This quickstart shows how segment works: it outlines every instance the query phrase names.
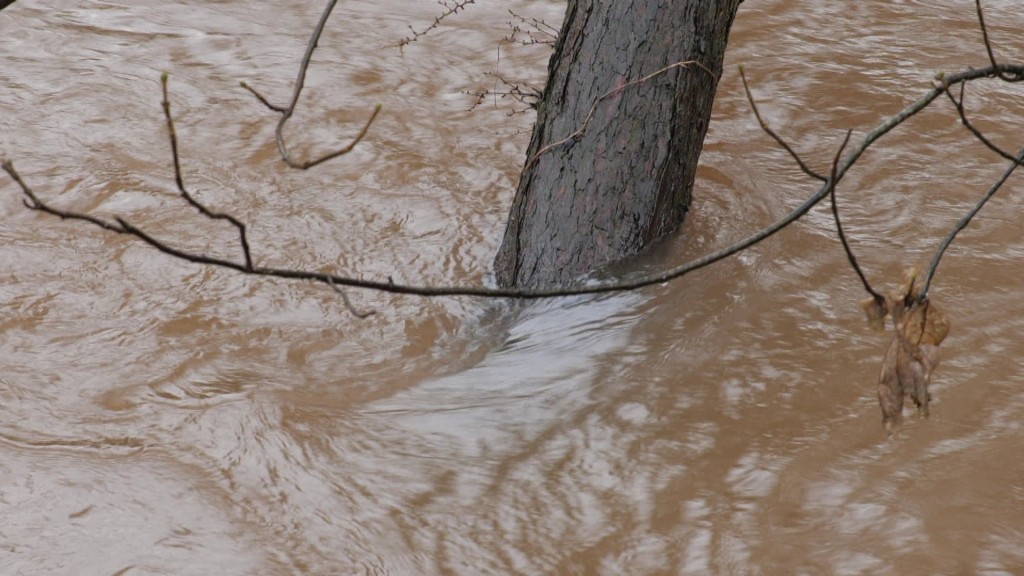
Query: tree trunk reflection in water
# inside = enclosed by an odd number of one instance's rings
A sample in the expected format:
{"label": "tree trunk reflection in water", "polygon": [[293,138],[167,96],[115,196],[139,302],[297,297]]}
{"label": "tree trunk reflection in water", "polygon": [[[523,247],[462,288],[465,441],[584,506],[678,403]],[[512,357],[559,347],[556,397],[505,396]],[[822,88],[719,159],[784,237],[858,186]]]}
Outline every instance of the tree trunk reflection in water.
{"label": "tree trunk reflection in water", "polygon": [[[134,243],[26,212],[5,183],[0,331],[0,470],[4,573],[124,573],[649,574],[798,574],[1017,573],[1024,564],[1024,466],[1013,457],[1023,449],[1024,387],[1014,352],[1022,347],[1020,186],[1012,181],[957,243],[936,280],[935,293],[955,313],[929,421],[908,421],[900,441],[883,442],[873,381],[886,341],[861,325],[858,284],[845,263],[824,209],[746,254],[675,283],[631,294],[533,303],[517,313],[491,303],[354,295],[380,315],[358,322],[322,287],[260,281],[172,262]],[[528,1],[477,7],[399,54],[390,48],[413,22],[431,21],[436,5],[346,2],[311,70],[306,103],[291,128],[296,147],[328,145],[360,125],[373,102],[385,109],[369,139],[348,158],[299,175],[275,162],[273,120],[235,84],[256,79],[273,95],[285,95],[318,6],[295,2],[45,8],[20,2],[0,14],[6,59],[0,74],[0,145],[41,193],[70,206],[126,215],[194,248],[229,246],[233,231],[200,223],[173,198],[156,81],[164,68],[172,72],[186,174],[204,200],[251,221],[256,259],[423,280],[480,281],[496,247],[524,153],[530,119],[488,107],[469,113],[464,91],[488,86],[507,9],[556,22],[560,6]],[[685,232],[636,266],[661,267],[701,253],[770,221],[808,194],[807,184],[759,131],[744,101],[734,65],[744,62],[768,119],[822,166],[847,127],[864,130],[920,93],[934,72],[985,63],[971,6],[949,0],[930,4],[761,0],[740,8]],[[952,113],[935,108],[892,136],[839,189],[848,231],[872,278],[882,282],[931,254],[939,238],[1003,168],[1003,163],[964,136]],[[1006,147],[1018,147],[1020,93],[985,87],[968,96],[968,105]],[[986,2],[994,40],[1005,53],[1021,52],[1017,3]],[[502,75],[536,80],[547,55],[507,46],[499,62]]]}

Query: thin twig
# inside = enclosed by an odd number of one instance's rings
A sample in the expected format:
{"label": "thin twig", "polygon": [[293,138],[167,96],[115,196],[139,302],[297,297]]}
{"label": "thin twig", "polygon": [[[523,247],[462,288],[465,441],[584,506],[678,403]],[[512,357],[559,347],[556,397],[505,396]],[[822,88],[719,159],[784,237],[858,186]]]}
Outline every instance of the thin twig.
{"label": "thin twig", "polygon": [[[837,204],[837,199],[836,186],[833,186],[830,195],[831,210],[835,221],[838,235],[847,258],[863,285],[866,291],[874,298],[876,302],[884,303],[886,298],[873,289],[870,285],[865,275],[859,265],[850,247],[843,228],[839,214]],[[839,155],[848,143],[853,131],[848,130],[841,146],[832,162],[831,168],[831,172],[829,180],[835,182],[837,176],[836,171],[838,165]]]}
{"label": "thin twig", "polygon": [[[989,38],[982,7],[981,0],[975,0],[977,14],[984,43],[989,60],[992,66],[998,69],[998,65]],[[1019,73],[1015,76],[999,70],[998,76],[1002,81],[1013,82],[1020,81],[1022,78]]]}
{"label": "thin twig", "polygon": [[418,40],[421,37],[426,35],[441,25],[443,21],[463,10],[470,4],[474,4],[477,0],[439,0],[438,4],[445,8],[443,12],[435,18],[433,22],[423,30],[418,31],[411,26],[408,26],[413,35],[404,38],[397,44],[401,51],[407,45]]}
{"label": "thin twig", "polygon": [[[382,109],[382,105],[377,104],[374,109],[371,115],[356,136],[345,146],[333,152],[328,153],[316,159],[297,164],[290,160],[286,160],[291,167],[304,170],[349,153],[364,138],[373,122]],[[283,123],[279,126],[283,127]],[[281,141],[283,144],[283,137]]]}
{"label": "thin twig", "polygon": [[958,114],[963,125],[982,143],[991,150],[1008,160],[1015,161],[1015,156],[999,147],[992,142],[978,129],[968,120],[963,103],[964,103],[966,83],[962,83],[961,87],[959,101],[954,97],[950,91],[946,91],[946,95],[953,104]]}
{"label": "thin twig", "polygon": [[739,72],[747,99],[761,128],[782,147],[786,150],[797,163],[802,171],[809,176],[823,182],[827,181],[827,178],[809,168],[800,157],[767,123],[762,117],[750,90],[748,84],[744,71],[744,67],[740,64]]}
{"label": "thin twig", "polygon": [[12,161],[4,159],[0,164],[0,169],[4,170],[21,189],[23,194],[23,204],[29,209],[46,213],[56,216],[62,219],[85,221],[103,229],[117,233],[126,232],[119,226],[97,217],[86,214],[78,213],[56,209],[51,207],[39,199],[15,169]]}
{"label": "thin twig", "polygon": [[837,169],[841,153],[845,150],[853,131],[848,130],[840,147],[832,160],[830,177],[826,178],[808,167],[804,161],[786,141],[773,130],[761,116],[746,79],[742,64],[739,70],[746,97],[761,128],[782,147],[790,154],[805,174],[820,181],[832,183],[830,198],[831,209],[843,249],[851,265],[858,276],[867,292],[878,302],[884,302],[884,297],[874,290],[870,285],[858,263],[849,245],[839,216],[836,197]]}
{"label": "thin twig", "polygon": [[496,108],[498,98],[511,98],[528,107],[524,109],[513,108],[507,115],[512,115],[525,112],[530,109],[536,109],[542,96],[542,90],[523,82],[522,86],[507,79],[497,73],[488,73],[495,78],[495,85],[499,82],[506,86],[508,90],[500,91],[495,88],[479,92],[466,91],[465,94],[476,97],[475,101],[467,111],[471,111],[482,105],[488,96],[494,96],[494,103]]}
{"label": "thin twig", "polygon": [[114,217],[115,223],[87,214],[55,208],[39,199],[16,170],[12,162],[8,160],[2,160],[0,166],[20,187],[25,198],[24,205],[30,209],[52,215],[62,219],[83,221],[114,233],[134,236],[149,244],[160,251],[186,261],[231,269],[248,274],[259,274],[260,269],[231,261],[210,256],[182,251],[153,238],[146,233],[132,225],[120,217]]}
{"label": "thin twig", "polygon": [[953,230],[948,233],[934,257],[930,266],[918,300],[924,302],[927,298],[928,291],[935,272],[943,255],[959,232],[964,229],[987,202],[1001,187],[1009,177],[1024,160],[1024,148],[1013,160],[1013,163],[1006,169],[1001,177],[976,204],[972,209],[959,220]]}
{"label": "thin twig", "polygon": [[283,114],[287,112],[287,108],[273,104],[263,95],[250,85],[244,81],[240,81],[240,86],[248,91],[270,110]]}
{"label": "thin twig", "polygon": [[579,128],[564,138],[546,145],[536,152],[526,164],[524,171],[529,168],[538,160],[540,156],[553,149],[563,145],[571,141],[575,141],[581,138],[590,123],[599,104],[605,100],[620,93],[627,88],[644,83],[655,77],[677,68],[687,68],[694,65],[705,71],[714,78],[714,73],[701,63],[695,60],[690,60],[673,63],[640,78],[626,83],[611,90],[598,97],[593,103]]}
{"label": "thin twig", "polygon": [[[514,25],[510,20],[508,23],[511,33],[503,39],[505,42],[518,44],[526,46],[541,44],[550,46],[554,46],[557,40],[559,30],[551,26],[544,21],[536,18],[527,19],[509,8],[508,13],[520,22]],[[527,40],[522,40],[518,38],[518,33],[523,33],[527,36]],[[535,31],[538,36],[543,36],[539,38],[535,35]],[[533,27],[532,31],[529,27]]]}
{"label": "thin twig", "polygon": [[279,153],[284,161],[292,168],[304,170],[348,153],[363,139],[382,108],[381,104],[376,105],[372,113],[360,131],[346,146],[309,161],[300,161],[292,157],[289,152],[283,134],[284,126],[293,115],[301,94],[310,62],[326,23],[333,10],[337,0],[329,0],[311,36],[300,64],[289,105],[283,107],[274,105],[254,88],[242,81],[241,86],[253,94],[257,99],[271,110],[282,114],[275,129],[275,139]]}
{"label": "thin twig", "polygon": [[332,279],[328,278],[326,282],[330,288],[341,296],[344,303],[349,312],[359,319],[364,319],[377,313],[376,310],[370,309],[365,311],[361,311],[355,308],[351,302],[346,292],[340,288],[336,286]]}
{"label": "thin twig", "polygon": [[161,82],[163,99],[162,104],[172,153],[175,182],[181,196],[202,214],[208,218],[216,220],[225,220],[235,226],[239,233],[241,247],[247,269],[252,269],[253,265],[245,224],[233,216],[225,213],[212,211],[193,197],[185,187],[183,179],[175,129],[173,120],[170,110],[170,104],[168,94],[168,75],[165,71],[161,77]]}

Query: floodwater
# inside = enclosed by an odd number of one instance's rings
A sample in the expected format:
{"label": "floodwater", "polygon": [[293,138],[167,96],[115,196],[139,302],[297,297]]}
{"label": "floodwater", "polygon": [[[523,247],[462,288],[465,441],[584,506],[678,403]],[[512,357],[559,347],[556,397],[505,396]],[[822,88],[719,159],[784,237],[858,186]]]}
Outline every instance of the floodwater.
{"label": "floodwater", "polygon": [[[172,260],[130,239],[26,210],[6,175],[0,184],[0,574],[283,574],[452,575],[507,574],[991,575],[1024,573],[1024,309],[1024,175],[1013,178],[954,244],[937,275],[932,298],[949,312],[953,326],[932,384],[932,418],[908,418],[898,439],[885,440],[873,386],[888,336],[868,330],[857,303],[864,295],[841,250],[825,207],[750,251],[677,281],[632,293],[512,304],[467,298],[422,299],[352,291],[353,304],[377,314],[360,321],[323,285],[252,278]],[[428,26],[440,8],[430,1],[342,2],[317,51],[302,106],[286,132],[294,150],[306,156],[347,141],[379,101],[383,114],[354,153],[302,174],[281,165],[273,143],[274,116],[237,85],[243,79],[283,104],[321,2],[18,2],[0,14],[0,148],[41,196],[60,206],[125,219],[185,248],[238,259],[233,229],[203,221],[175,196],[159,96],[159,74],[168,70],[187,183],[202,200],[249,223],[256,262],[416,283],[486,283],[533,120],[515,101],[489,99],[471,112],[472,92],[500,87],[493,75],[541,86],[547,47],[500,45],[513,11],[557,25],[564,7],[550,0],[481,2],[401,51],[395,45],[409,30]],[[817,189],[759,129],[743,97],[736,65],[743,62],[766,119],[823,171],[847,128],[861,135],[925,91],[934,72],[987,64],[970,1],[746,0],[739,11],[686,230],[633,266],[656,271],[694,257],[770,223]],[[888,291],[905,267],[927,261],[943,236],[1007,165],[969,137],[943,99],[871,150],[838,191],[849,236],[871,280]],[[968,89],[968,108],[993,139],[1012,151],[1024,144],[1024,91],[989,82]],[[998,55],[1024,59],[1018,0],[986,4]]]}

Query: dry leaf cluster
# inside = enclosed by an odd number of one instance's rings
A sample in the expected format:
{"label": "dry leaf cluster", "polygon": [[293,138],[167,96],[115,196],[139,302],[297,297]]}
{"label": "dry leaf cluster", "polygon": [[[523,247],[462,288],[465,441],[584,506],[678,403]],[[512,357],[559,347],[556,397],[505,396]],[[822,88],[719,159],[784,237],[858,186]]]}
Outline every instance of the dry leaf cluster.
{"label": "dry leaf cluster", "polygon": [[917,283],[917,271],[912,268],[905,273],[903,282],[898,289],[889,295],[881,298],[873,297],[861,303],[873,328],[884,330],[886,316],[892,317],[895,333],[886,351],[878,381],[878,396],[886,432],[891,435],[897,431],[901,423],[904,399],[907,395],[914,401],[919,416],[928,417],[931,397],[928,391],[931,375],[939,362],[939,346],[949,333],[950,323],[945,313],[928,299],[920,300],[920,287]]}

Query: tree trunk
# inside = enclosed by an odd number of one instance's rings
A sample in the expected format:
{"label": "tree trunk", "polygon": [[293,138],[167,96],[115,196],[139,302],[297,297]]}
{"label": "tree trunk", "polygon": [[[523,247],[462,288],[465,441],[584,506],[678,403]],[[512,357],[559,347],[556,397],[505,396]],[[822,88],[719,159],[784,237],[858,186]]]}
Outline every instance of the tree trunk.
{"label": "tree trunk", "polygon": [[[498,284],[526,288],[565,285],[606,264],[636,254],[651,242],[678,227],[688,208],[698,160],[720,74],[728,34],[740,0],[569,0],[565,19],[549,67],[548,83],[538,106],[538,115],[524,168],[495,265]],[[692,60],[702,64],[670,70],[601,100],[603,94],[678,62]],[[582,135],[532,158],[543,149],[583,127],[592,105],[600,99]]]}

